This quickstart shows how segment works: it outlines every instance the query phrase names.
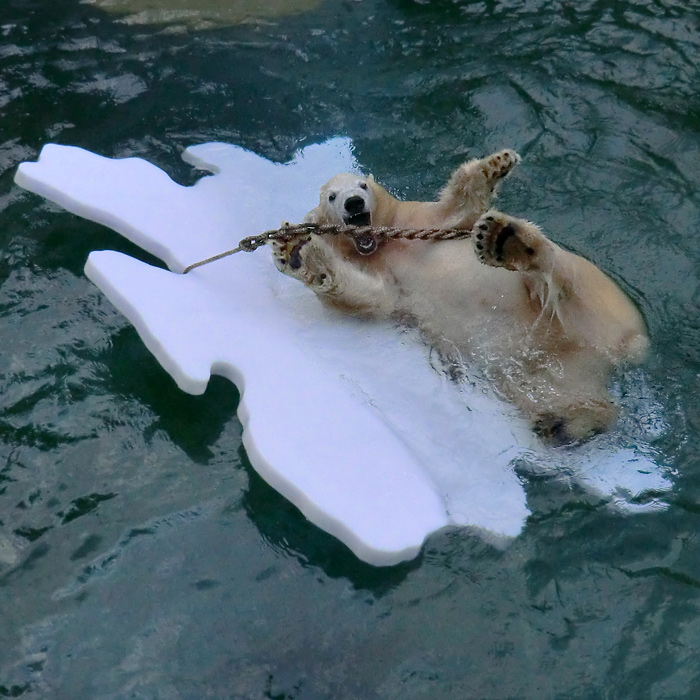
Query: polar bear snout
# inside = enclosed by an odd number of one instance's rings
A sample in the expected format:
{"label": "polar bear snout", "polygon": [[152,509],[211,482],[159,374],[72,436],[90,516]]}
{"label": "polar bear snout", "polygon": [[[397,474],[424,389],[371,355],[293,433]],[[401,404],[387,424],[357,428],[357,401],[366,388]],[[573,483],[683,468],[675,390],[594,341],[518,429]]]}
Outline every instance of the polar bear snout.
{"label": "polar bear snout", "polygon": [[345,210],[349,215],[353,216],[359,213],[364,212],[365,208],[365,202],[363,198],[359,196],[355,195],[346,199],[344,204]]}
{"label": "polar bear snout", "polygon": [[353,195],[346,198],[344,202],[344,210],[342,216],[344,223],[356,226],[366,226],[371,224],[371,211],[366,201],[362,196],[357,195]]}
{"label": "polar bear snout", "polygon": [[345,223],[355,226],[366,226],[371,224],[371,213],[363,196],[353,195],[345,199],[344,204],[344,208],[343,219]]}

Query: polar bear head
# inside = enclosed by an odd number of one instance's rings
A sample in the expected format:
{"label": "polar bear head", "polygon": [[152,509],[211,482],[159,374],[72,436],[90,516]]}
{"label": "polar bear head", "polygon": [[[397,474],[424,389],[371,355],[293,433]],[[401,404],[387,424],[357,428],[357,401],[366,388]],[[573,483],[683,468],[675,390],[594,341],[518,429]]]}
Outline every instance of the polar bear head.
{"label": "polar bear head", "polygon": [[320,204],[305,216],[305,221],[321,224],[364,226],[371,225],[377,202],[375,190],[379,187],[372,176],[366,177],[350,173],[343,173],[335,176],[320,188]]}

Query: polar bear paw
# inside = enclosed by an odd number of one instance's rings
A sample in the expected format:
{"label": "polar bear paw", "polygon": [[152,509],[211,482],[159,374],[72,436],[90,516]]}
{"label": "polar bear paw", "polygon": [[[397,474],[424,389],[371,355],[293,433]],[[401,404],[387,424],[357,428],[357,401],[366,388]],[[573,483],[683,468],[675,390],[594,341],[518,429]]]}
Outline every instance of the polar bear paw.
{"label": "polar bear paw", "polygon": [[299,270],[302,266],[301,250],[303,246],[309,243],[312,235],[308,234],[294,237],[288,240],[280,239],[273,239],[268,241],[268,244],[272,250],[273,256],[273,260],[277,268],[281,271],[288,274],[291,271]]}
{"label": "polar bear paw", "polygon": [[489,211],[476,222],[472,231],[472,236],[475,253],[481,262],[488,265],[521,272],[542,269],[545,259],[549,257],[551,245],[549,241],[535,225],[525,221],[513,218],[495,211]]}
{"label": "polar bear paw", "polygon": [[311,234],[305,234],[286,240],[269,240],[268,244],[272,250],[274,262],[278,270],[291,277],[299,280],[309,287],[320,293],[331,291],[334,285],[332,270],[332,251],[318,237]]}
{"label": "polar bear paw", "polygon": [[576,444],[587,440],[598,434],[604,433],[611,429],[618,415],[618,409],[612,402],[603,400],[585,402],[568,407],[552,413],[544,413],[536,417],[534,424],[534,432],[546,443],[556,446]]}
{"label": "polar bear paw", "polygon": [[493,154],[483,159],[481,164],[486,175],[489,180],[497,180],[501,179],[510,173],[510,172],[521,160],[520,156],[514,150],[506,149]]}

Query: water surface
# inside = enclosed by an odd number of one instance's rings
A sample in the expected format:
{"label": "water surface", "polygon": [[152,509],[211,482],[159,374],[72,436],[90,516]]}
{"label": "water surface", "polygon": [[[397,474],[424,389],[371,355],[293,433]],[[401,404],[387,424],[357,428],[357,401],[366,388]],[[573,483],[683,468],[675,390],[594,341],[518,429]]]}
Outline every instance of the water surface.
{"label": "water surface", "polygon": [[[217,23],[212,17],[143,23],[124,21],[137,2],[124,15],[73,0],[7,0],[0,8],[0,384],[0,697],[95,699],[158,698],[390,699],[694,699],[700,695],[700,541],[700,170],[699,5],[668,0],[630,2],[333,0],[271,16]],[[675,476],[666,509],[635,516],[620,513],[561,477],[524,476],[532,517],[511,547],[498,551],[468,531],[441,532],[429,539],[418,561],[378,570],[360,563],[339,543],[313,526],[254,474],[242,449],[235,388],[220,378],[199,398],[181,393],[124,320],[86,279],[81,269],[90,250],[109,247],[148,259],[114,233],[64,212],[11,184],[16,167],[49,141],[77,145],[114,158],[135,155],[154,161],[184,185],[198,177],[178,157],[185,146],[214,139],[234,143],[281,162],[299,148],[335,135],[351,137],[362,166],[401,197],[430,198],[462,160],[506,147],[516,147],[525,161],[503,188],[499,207],[538,222],[555,240],[595,261],[620,282],[642,308],[654,346],[640,382],[664,407],[663,425],[652,442]]]}

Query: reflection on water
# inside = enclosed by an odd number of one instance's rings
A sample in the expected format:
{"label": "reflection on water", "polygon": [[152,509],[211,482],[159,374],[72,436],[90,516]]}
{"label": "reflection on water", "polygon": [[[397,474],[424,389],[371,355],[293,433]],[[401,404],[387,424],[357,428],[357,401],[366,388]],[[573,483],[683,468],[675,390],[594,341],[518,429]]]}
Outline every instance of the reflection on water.
{"label": "reflection on water", "polygon": [[[47,698],[434,698],[698,698],[700,453],[700,169],[700,98],[697,88],[700,42],[695,8],[673,0],[612,2],[336,0],[277,20],[180,33],[117,21],[121,16],[72,0],[39,3],[11,0],[0,5],[0,388],[0,697]],[[241,445],[235,392],[220,380],[202,398],[183,395],[157,365],[129,326],[85,279],[81,269],[89,251],[105,247],[141,255],[112,233],[64,213],[11,185],[15,167],[51,139],[113,156],[137,155],[157,163],[186,185],[197,177],[178,157],[185,145],[214,140],[230,141],[280,161],[301,146],[334,135],[349,136],[361,165],[401,196],[430,197],[463,159],[509,146],[524,154],[524,163],[500,193],[499,207],[538,222],[554,239],[591,258],[629,290],[648,320],[653,346],[642,383],[621,383],[621,392],[648,386],[651,405],[663,404],[663,430],[637,424],[677,474],[666,511],[622,516],[566,480],[535,473],[523,474],[532,519],[510,548],[498,552],[468,531],[443,532],[430,539],[420,560],[391,570],[376,570],[358,563],[338,542],[314,528],[251,471]],[[645,422],[650,413],[632,413],[625,420]]]}
{"label": "reflection on water", "polygon": [[187,23],[201,29],[211,26],[236,24],[252,19],[285,17],[313,9],[319,5],[322,0],[267,0],[263,3],[256,0],[83,0],[83,2],[120,16],[123,23],[136,25],[143,24]]}

